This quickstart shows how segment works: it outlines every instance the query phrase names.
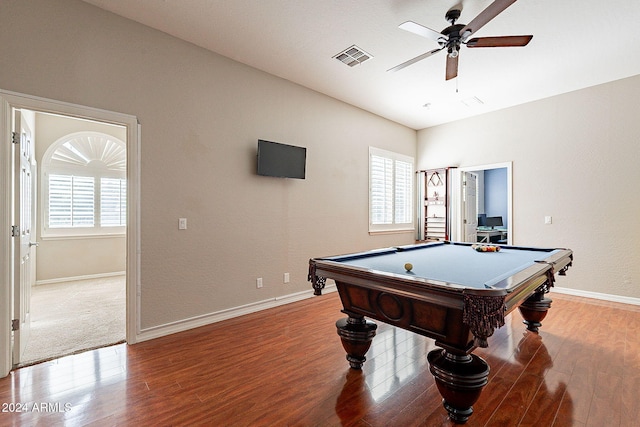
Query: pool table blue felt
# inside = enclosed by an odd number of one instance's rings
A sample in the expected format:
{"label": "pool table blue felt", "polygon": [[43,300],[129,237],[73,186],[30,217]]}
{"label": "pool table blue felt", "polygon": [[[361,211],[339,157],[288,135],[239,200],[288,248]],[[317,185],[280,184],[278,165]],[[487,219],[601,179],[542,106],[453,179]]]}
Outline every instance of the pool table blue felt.
{"label": "pool table blue felt", "polygon": [[[406,250],[401,247],[375,251],[344,257],[333,257],[324,259],[338,262],[355,267],[398,275],[421,278],[454,284],[464,287],[480,289],[495,288],[495,285],[517,272],[535,264],[558,251],[553,249],[545,250],[511,249],[503,246],[499,252],[478,252],[468,245],[437,243],[430,243],[424,245],[410,246]],[[403,266],[407,263],[411,263],[413,267],[411,271],[407,271]]]}

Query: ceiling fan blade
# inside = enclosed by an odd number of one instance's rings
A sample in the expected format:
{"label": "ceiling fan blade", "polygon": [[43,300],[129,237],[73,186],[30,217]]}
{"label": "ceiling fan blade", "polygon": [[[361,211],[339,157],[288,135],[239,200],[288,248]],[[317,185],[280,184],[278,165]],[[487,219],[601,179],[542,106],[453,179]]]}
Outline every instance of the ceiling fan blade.
{"label": "ceiling fan blade", "polygon": [[454,78],[457,77],[458,71],[458,63],[459,55],[455,57],[451,57],[450,55],[447,55],[446,70],[446,80],[449,80]]}
{"label": "ceiling fan blade", "polygon": [[517,0],[496,0],[492,3],[470,22],[458,32],[464,41],[467,38],[477,31],[516,1]]}
{"label": "ceiling fan blade", "polygon": [[473,48],[490,47],[513,47],[526,46],[531,40],[533,36],[531,35],[524,35],[520,36],[502,36],[490,37],[474,38],[470,40],[466,43],[467,47]]}
{"label": "ceiling fan blade", "polygon": [[407,21],[399,25],[399,28],[426,38],[433,40],[437,42],[442,39],[443,40],[447,39],[439,32],[419,24],[412,21]]}
{"label": "ceiling fan blade", "polygon": [[435,49],[431,51],[425,53],[407,61],[399,65],[388,70],[386,71],[389,72],[393,72],[398,71],[406,67],[422,60],[438,52],[444,48],[439,48],[441,49]]}

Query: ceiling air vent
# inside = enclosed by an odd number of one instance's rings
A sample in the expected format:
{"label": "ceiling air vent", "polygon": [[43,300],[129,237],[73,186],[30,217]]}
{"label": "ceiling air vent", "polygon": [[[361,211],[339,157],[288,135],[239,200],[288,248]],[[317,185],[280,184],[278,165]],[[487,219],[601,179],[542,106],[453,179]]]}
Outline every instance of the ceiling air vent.
{"label": "ceiling air vent", "polygon": [[334,56],[335,58],[349,66],[352,67],[361,63],[371,58],[372,56],[361,49],[354,45],[350,47]]}

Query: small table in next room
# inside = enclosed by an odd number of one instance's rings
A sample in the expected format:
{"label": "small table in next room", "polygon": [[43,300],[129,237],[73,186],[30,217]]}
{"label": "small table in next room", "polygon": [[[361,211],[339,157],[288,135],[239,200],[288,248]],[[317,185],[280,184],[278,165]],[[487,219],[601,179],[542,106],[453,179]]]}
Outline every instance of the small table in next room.
{"label": "small table in next room", "polygon": [[[464,423],[472,413],[472,409],[488,379],[489,367],[485,361],[471,352],[477,347],[488,347],[487,338],[504,323],[504,317],[518,306],[529,330],[537,331],[552,302],[544,296],[553,284],[555,272],[563,276],[573,261],[572,251],[567,249],[549,249],[502,246],[500,252],[477,252],[467,243],[437,242],[390,248],[347,255],[310,259],[309,278],[319,296],[327,278],[335,281],[347,318],[339,320],[336,325],[350,365],[354,369],[361,369],[377,327],[368,317],[435,339],[439,348],[428,353],[429,365],[450,418],[457,423]],[[410,272],[404,269],[406,262],[414,265]]]}

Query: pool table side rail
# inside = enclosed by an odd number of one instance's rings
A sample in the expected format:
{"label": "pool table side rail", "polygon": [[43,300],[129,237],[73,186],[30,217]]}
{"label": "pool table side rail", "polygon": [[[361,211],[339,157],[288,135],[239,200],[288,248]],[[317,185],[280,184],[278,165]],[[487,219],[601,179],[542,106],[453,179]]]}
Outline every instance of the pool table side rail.
{"label": "pool table side rail", "polygon": [[[382,288],[388,288],[387,281],[393,281],[394,285],[401,284],[410,288],[412,292],[420,292],[426,289],[440,288],[442,292],[459,294],[463,293],[492,296],[505,295],[514,291],[525,282],[537,276],[544,275],[551,277],[558,271],[562,276],[572,261],[572,251],[561,248],[544,260],[535,262],[526,268],[486,288],[479,289],[449,282],[388,272],[371,268],[343,264],[346,261],[368,256],[389,253],[395,253],[396,248],[385,248],[387,249],[342,256],[310,259],[308,280],[312,283],[316,295],[321,295],[321,291],[327,278],[345,281],[348,277],[357,280],[362,284]],[[546,251],[556,251],[554,248]]]}
{"label": "pool table side rail", "polygon": [[[526,269],[509,277],[491,285],[489,289],[494,289],[499,292],[489,292],[485,289],[479,289],[470,288],[460,284],[425,278],[402,275],[363,267],[344,265],[343,262],[352,260],[374,256],[418,249],[433,246],[449,245],[472,246],[472,243],[443,241],[384,248],[349,254],[310,259],[308,279],[314,288],[314,295],[320,295],[328,277],[335,280],[334,275],[349,270],[349,276],[358,276],[357,271],[361,271],[369,278],[369,274],[374,273],[391,280],[404,282],[408,286],[421,286],[440,287],[445,291],[475,293],[486,295],[504,295],[504,291],[511,292],[519,284],[542,272],[546,272],[550,269],[562,276],[572,263],[573,255],[570,249],[540,248],[499,245],[506,249],[520,249],[550,253],[545,260],[536,262]],[[318,265],[324,271],[331,274],[317,274]]]}

